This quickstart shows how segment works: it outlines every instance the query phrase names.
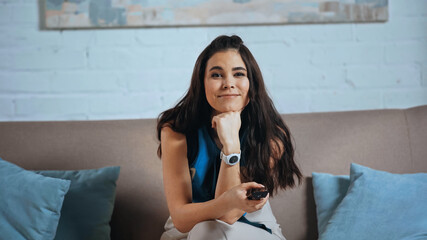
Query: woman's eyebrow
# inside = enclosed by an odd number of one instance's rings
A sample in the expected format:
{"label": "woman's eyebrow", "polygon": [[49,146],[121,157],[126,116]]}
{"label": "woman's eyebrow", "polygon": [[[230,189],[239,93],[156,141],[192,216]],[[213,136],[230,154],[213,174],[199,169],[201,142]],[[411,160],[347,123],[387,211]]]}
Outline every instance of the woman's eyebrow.
{"label": "woman's eyebrow", "polygon": [[[233,70],[232,71],[242,70],[244,71],[248,71],[243,67],[235,67],[231,69]],[[223,68],[219,66],[215,66],[209,69],[211,70],[208,71],[217,70],[223,70]]]}
{"label": "woman's eyebrow", "polygon": [[236,67],[231,69],[234,71],[239,70],[248,71],[243,67]]}
{"label": "woman's eyebrow", "polygon": [[208,71],[217,70],[223,70],[223,68],[219,66],[215,66],[209,69],[211,70]]}

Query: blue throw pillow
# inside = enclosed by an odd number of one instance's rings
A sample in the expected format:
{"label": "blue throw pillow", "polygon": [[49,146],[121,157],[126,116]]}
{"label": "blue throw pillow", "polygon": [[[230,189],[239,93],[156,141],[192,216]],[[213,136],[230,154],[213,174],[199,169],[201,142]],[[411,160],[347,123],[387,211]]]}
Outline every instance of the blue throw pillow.
{"label": "blue throw pillow", "polygon": [[37,171],[35,172],[50,177],[71,180],[70,190],[65,197],[57,232],[55,239],[60,240],[105,240],[110,239],[110,222],[114,206],[115,196],[116,182],[119,176],[120,167],[117,166],[113,167],[107,167],[99,169],[60,171]]}
{"label": "blue throw pillow", "polygon": [[378,240],[385,239],[389,240],[396,239],[427,239],[427,173],[405,174],[394,174],[382,171],[375,170],[356,164],[351,164],[350,179],[350,185],[346,195],[335,210],[326,227],[326,230],[320,235],[319,239],[325,239],[329,240],[340,239],[352,240],[353,239],[374,239]]}
{"label": "blue throw pillow", "polygon": [[339,204],[345,196],[349,186],[350,180],[349,176],[339,175],[335,175],[324,173],[318,173],[312,172],[313,182],[314,198],[316,203],[317,223],[319,235],[324,232],[326,226],[334,211]]}
{"label": "blue throw pillow", "polygon": [[54,239],[60,217],[61,208],[63,204],[64,197],[69,189],[70,185],[70,181],[42,176],[33,172],[25,170],[0,158],[0,239],[27,240],[25,239],[40,240],[50,240]]}

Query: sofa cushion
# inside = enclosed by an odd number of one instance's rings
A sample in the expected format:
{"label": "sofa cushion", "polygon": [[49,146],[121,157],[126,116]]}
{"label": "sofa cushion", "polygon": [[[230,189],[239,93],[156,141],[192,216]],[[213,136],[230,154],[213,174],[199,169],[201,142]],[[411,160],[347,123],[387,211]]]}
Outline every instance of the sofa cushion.
{"label": "sofa cushion", "polygon": [[57,233],[55,239],[66,240],[76,240],[74,239],[85,240],[110,239],[110,222],[114,206],[116,183],[121,168],[116,166],[114,167],[108,167],[97,169],[81,170],[59,171],[36,171],[36,173],[46,176],[63,179],[71,180],[70,189],[65,198],[61,213],[61,217],[59,223]]}
{"label": "sofa cushion", "polygon": [[350,179],[350,185],[346,195],[334,212],[328,223],[324,232],[320,235],[319,239],[326,239],[330,240],[337,239],[404,239],[408,238],[417,239],[427,236],[427,200],[427,173],[405,174],[394,174],[382,171],[374,170],[354,163],[351,164]]}
{"label": "sofa cushion", "polygon": [[348,175],[334,175],[326,173],[320,173],[312,172],[313,181],[313,185],[314,197],[316,206],[317,222],[318,230],[319,234],[324,232],[328,221],[331,217],[334,211],[346,194],[350,183],[350,179]]}
{"label": "sofa cushion", "polygon": [[22,240],[26,239],[43,240],[49,240],[54,239],[56,232],[65,195],[69,189],[71,181],[47,177],[23,169],[0,158],[0,227],[1,239],[7,239]]}

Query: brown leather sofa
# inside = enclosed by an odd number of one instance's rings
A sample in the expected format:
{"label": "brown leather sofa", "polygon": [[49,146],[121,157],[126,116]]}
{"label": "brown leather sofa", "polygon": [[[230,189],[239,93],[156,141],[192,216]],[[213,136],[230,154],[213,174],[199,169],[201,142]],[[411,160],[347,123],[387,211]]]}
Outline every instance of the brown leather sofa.
{"label": "brown leather sofa", "polygon": [[[124,240],[159,239],[165,222],[169,215],[163,192],[161,163],[156,154],[157,144],[154,119],[134,120],[86,121],[38,122],[0,122],[0,157],[27,169],[58,169],[63,170],[97,168],[114,165],[122,166],[117,188],[116,203],[111,223],[113,240]],[[376,169],[399,173],[427,172],[427,105],[403,110],[381,110],[296,114],[282,115],[293,133],[296,150],[296,158],[306,178],[302,185],[291,190],[280,192],[270,200],[275,215],[282,228],[283,233],[288,240],[301,239],[317,239],[317,233],[315,207],[311,178],[311,172],[326,172],[334,174],[348,174],[351,161]]]}

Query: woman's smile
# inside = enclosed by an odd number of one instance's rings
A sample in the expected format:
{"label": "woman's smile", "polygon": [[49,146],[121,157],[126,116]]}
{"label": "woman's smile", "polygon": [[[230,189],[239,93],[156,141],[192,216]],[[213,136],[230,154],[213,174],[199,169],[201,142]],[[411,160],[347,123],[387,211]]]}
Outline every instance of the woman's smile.
{"label": "woman's smile", "polygon": [[223,95],[218,95],[218,98],[233,99],[236,97],[240,96],[240,94],[221,94]]}

